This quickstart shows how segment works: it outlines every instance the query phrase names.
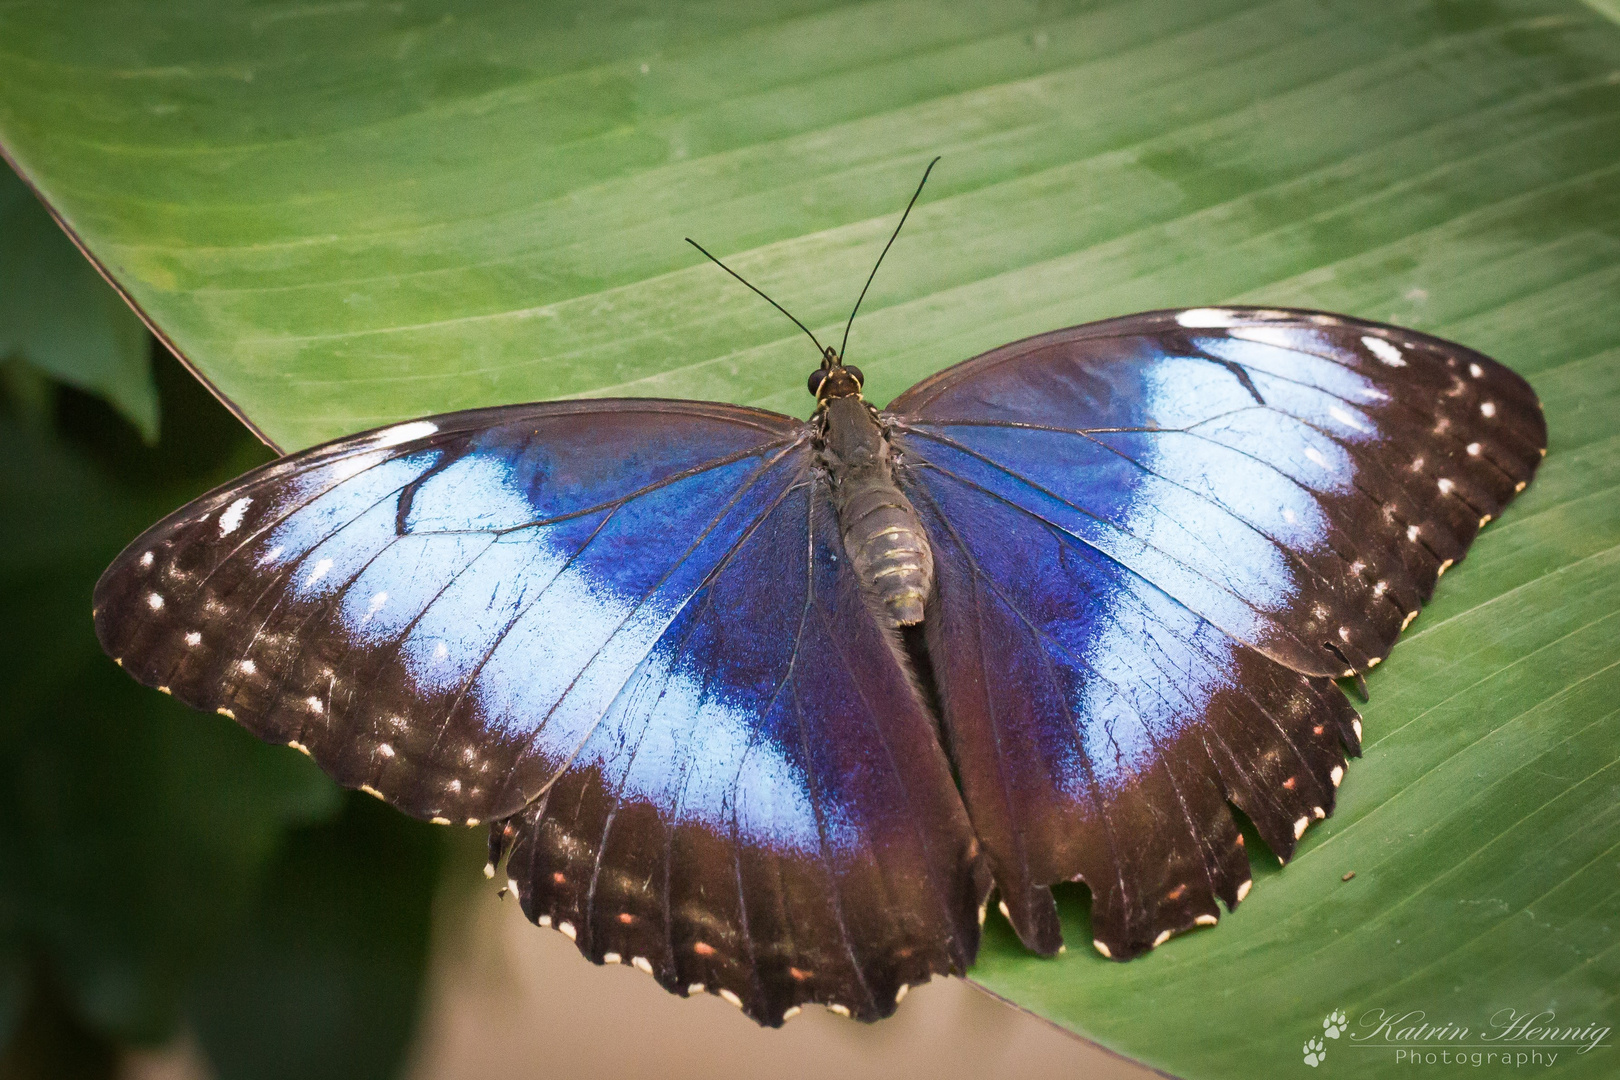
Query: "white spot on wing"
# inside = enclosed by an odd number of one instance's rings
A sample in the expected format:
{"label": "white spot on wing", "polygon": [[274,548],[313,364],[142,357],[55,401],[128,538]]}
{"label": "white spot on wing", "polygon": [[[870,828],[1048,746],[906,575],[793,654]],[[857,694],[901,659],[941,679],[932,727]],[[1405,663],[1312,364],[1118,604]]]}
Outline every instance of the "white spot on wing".
{"label": "white spot on wing", "polygon": [[305,582],[305,587],[313,585],[321,580],[334,564],[331,558],[323,558],[318,561],[310,572]]}
{"label": "white spot on wing", "polygon": [[1475,378],[1479,378],[1483,376],[1483,368],[1477,363],[1470,363],[1469,368],[1470,375]]}
{"label": "white spot on wing", "polygon": [[1329,413],[1334,419],[1354,430],[1365,432],[1369,430],[1366,426],[1359,421],[1349,412],[1337,406],[1330,406]]}
{"label": "white spot on wing", "polygon": [[1309,823],[1309,818],[1303,816],[1294,823],[1294,834],[1296,839],[1301,838]]}
{"label": "white spot on wing", "polygon": [[741,1009],[743,1003],[738,995],[734,992],[728,989],[723,988],[719,992],[720,997],[729,1003]]}
{"label": "white spot on wing", "polygon": [[1334,787],[1338,787],[1342,781],[1344,774],[1344,767],[1335,765],[1330,773],[1330,780]]}
{"label": "white spot on wing", "polygon": [[143,553],[139,561],[141,566],[145,568],[152,566],[154,559],[154,554],[150,551]]}
{"label": "white spot on wing", "polygon": [[242,673],[250,675],[255,674],[257,670],[255,662],[250,659],[245,659],[239,662],[239,668]]}
{"label": "white spot on wing", "polygon": [[1361,342],[1375,357],[1388,366],[1395,367],[1406,367],[1406,361],[1399,347],[1384,339],[1369,335],[1361,337]]}
{"label": "white spot on wing", "polygon": [[1324,468],[1328,467],[1328,463],[1324,455],[1314,447],[1310,447],[1306,449],[1305,454],[1308,459],[1317,465]]}
{"label": "white spot on wing", "polygon": [[1252,887],[1252,879],[1244,882],[1239,886],[1236,895],[1237,902],[1241,902],[1246,898]]}
{"label": "white spot on wing", "polygon": [[645,973],[650,975],[655,972],[651,963],[646,957],[637,956],[632,958],[631,965],[637,969]]}
{"label": "white spot on wing", "polygon": [[374,457],[357,455],[338,459],[330,468],[330,474],[333,481],[340,482],[347,480],[370,468],[377,462]]}
{"label": "white spot on wing", "polygon": [[436,433],[439,429],[436,424],[423,420],[419,420],[398,425],[384,430],[376,435],[373,440],[373,447],[389,447]]}
{"label": "white spot on wing", "polygon": [[1481,404],[1480,409],[1481,414],[1487,418],[1494,417],[1497,411],[1495,403],[1490,401],[1486,401]]}
{"label": "white spot on wing", "polygon": [[1192,328],[1220,328],[1240,325],[1242,320],[1231,311],[1214,308],[1195,308],[1185,310],[1177,314],[1176,321],[1180,326]]}
{"label": "white spot on wing", "polygon": [[164,601],[162,597],[155,592],[148,594],[147,602],[150,608],[155,611],[163,607]]}
{"label": "white spot on wing", "polygon": [[1218,917],[1215,915],[1207,914],[1201,914],[1195,918],[1195,925],[1210,926],[1218,924]]}
{"label": "white spot on wing", "polygon": [[194,647],[200,644],[201,640],[201,636],[199,632],[193,631],[186,634],[184,640],[188,646]]}
{"label": "white spot on wing", "polygon": [[1152,948],[1157,948],[1169,940],[1171,936],[1171,931],[1167,929],[1162,931],[1157,935],[1152,944]]}
{"label": "white spot on wing", "polygon": [[1106,958],[1112,957],[1111,951],[1105,942],[1099,939],[1094,939],[1093,944],[1097,951]]}
{"label": "white spot on wing", "polygon": [[241,525],[246,511],[253,501],[251,497],[244,496],[232,502],[220,517],[218,524],[221,537],[228,536]]}

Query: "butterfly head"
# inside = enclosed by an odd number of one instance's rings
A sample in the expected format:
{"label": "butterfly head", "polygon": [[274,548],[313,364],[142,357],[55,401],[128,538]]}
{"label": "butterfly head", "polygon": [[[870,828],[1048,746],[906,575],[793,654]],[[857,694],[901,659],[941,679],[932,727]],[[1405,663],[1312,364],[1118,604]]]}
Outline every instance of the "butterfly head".
{"label": "butterfly head", "polygon": [[845,364],[835,350],[829,347],[824,349],[820,367],[812,371],[808,380],[808,391],[821,402],[840,397],[859,397],[864,383],[864,376],[859,368]]}

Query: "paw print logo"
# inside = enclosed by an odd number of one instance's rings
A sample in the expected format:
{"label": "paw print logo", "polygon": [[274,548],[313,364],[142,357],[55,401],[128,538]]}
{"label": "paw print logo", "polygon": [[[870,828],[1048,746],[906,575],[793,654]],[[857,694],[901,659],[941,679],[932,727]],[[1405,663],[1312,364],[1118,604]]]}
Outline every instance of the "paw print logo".
{"label": "paw print logo", "polygon": [[1340,1010],[1336,1009],[1325,1018],[1323,1022],[1324,1034],[1326,1038],[1337,1039],[1345,1031],[1347,1023],[1345,1014]]}
{"label": "paw print logo", "polygon": [[1325,1045],[1320,1037],[1313,1037],[1304,1044],[1304,1063],[1313,1068],[1317,1067],[1325,1058]]}

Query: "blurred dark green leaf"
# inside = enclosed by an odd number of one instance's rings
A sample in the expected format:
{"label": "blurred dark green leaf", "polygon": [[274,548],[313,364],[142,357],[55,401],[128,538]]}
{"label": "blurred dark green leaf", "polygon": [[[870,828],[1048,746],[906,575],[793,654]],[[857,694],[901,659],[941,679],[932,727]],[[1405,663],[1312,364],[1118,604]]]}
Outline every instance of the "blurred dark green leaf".
{"label": "blurred dark green leaf", "polygon": [[[24,953],[10,942],[2,942],[0,946],[0,1047],[8,1046],[23,1010],[27,1003],[28,975]],[[5,921],[10,925],[15,920],[8,916]]]}
{"label": "blurred dark green leaf", "polygon": [[[129,539],[176,502],[261,456],[238,430],[217,446],[188,441],[184,422],[200,410],[220,411],[170,360],[177,427],[157,449],[147,449],[125,424],[94,399],[64,391],[58,428],[42,431],[0,418],[0,609],[0,677],[9,694],[0,727],[0,899],[14,953],[43,966],[93,1028],[122,1039],[150,1042],[173,1031],[178,1001],[191,970],[218,945],[254,898],[261,873],[289,825],[318,818],[335,810],[336,791],[305,759],[264,746],[220,718],[202,717],[167,698],[137,688],[102,655],[88,622],[90,589],[106,564]],[[141,478],[119,477],[144,459]]]}
{"label": "blurred dark green leaf", "polygon": [[0,361],[24,362],[70,385],[105,398],[150,441],[157,439],[159,423],[158,401],[150,370],[150,336],[138,317],[80,253],[20,179],[0,163]]}
{"label": "blurred dark green leaf", "polygon": [[88,603],[97,575],[126,542],[167,510],[266,457],[266,452],[171,358],[158,365],[168,423],[157,446],[148,446],[99,400],[63,388],[49,426],[20,422],[5,400],[0,429],[0,676],[9,694],[0,725],[0,1046],[13,1045],[0,1070],[7,1076],[95,1075],[116,1062],[116,1044],[161,1042],[182,1023],[199,1035],[220,1076],[387,1076],[404,1052],[417,1012],[440,841],[437,832],[377,806],[354,808],[333,822],[341,793],[305,758],[131,683],[101,652],[90,627]]}
{"label": "blurred dark green leaf", "polygon": [[[108,269],[247,418],[289,448],[404,416],[500,402],[613,392],[715,398],[803,413],[809,350],[794,328],[679,241],[695,235],[821,332],[835,330],[927,158],[946,157],[872,292],[850,347],[880,401],[943,365],[1029,333],[1144,308],[1249,300],[1335,309],[1430,329],[1484,348],[1530,376],[1547,401],[1553,453],[1527,499],[1490,528],[1374,682],[1366,759],[1350,769],[1340,810],[1228,920],[1124,966],[1073,950],[1060,962],[1035,961],[993,929],[977,979],[1056,1022],[1183,1076],[1248,1076],[1302,1069],[1300,1047],[1330,1009],[1421,1008],[1477,1025],[1494,1008],[1554,1008],[1571,1023],[1617,1017],[1620,714],[1613,710],[1620,391],[1620,36],[1610,0],[1201,0],[618,3],[414,0],[392,5],[122,1],[86,19],[74,5],[18,0],[0,7],[0,141]],[[1377,1076],[1398,1068],[1390,1055],[1357,1059],[1340,1039],[1327,1065]],[[1562,1076],[1613,1071],[1609,1050],[1560,1061]],[[1086,941],[1083,904],[1069,903],[1071,940]]]}
{"label": "blurred dark green leaf", "polygon": [[269,874],[259,900],[228,947],[220,951],[197,980],[188,1013],[208,1057],[223,1077],[233,1080],[381,1080],[392,1075],[402,1059],[416,1024],[443,833],[431,826],[409,820],[367,796],[350,793],[343,818],[298,832]]}

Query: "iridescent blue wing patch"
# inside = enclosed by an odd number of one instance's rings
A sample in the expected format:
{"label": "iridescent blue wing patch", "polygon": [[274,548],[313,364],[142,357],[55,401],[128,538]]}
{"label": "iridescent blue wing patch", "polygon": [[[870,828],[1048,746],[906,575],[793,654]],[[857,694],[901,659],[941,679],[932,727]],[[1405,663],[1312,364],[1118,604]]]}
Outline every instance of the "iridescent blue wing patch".
{"label": "iridescent blue wing patch", "polygon": [[889,406],[902,483],[926,518],[939,571],[927,637],[965,798],[1021,937],[1044,953],[1060,944],[1047,885],[1079,876],[1092,887],[1097,947],[1123,959],[1216,915],[1215,897],[1235,904],[1249,878],[1225,799],[1240,805],[1283,859],[1309,822],[1330,812],[1344,757],[1360,743],[1353,714],[1328,678],[1362,673],[1379,662],[1474,536],[1528,482],[1546,446],[1539,404],[1525,381],[1479,353],[1426,335],[1322,313],[1252,309],[1195,309],[1138,315],[1059,331],[997,349],[924,381]]}
{"label": "iridescent blue wing patch", "polygon": [[971,962],[987,878],[931,719],[892,648],[867,613],[838,543],[804,423],[756,410],[685,402],[598,401],[509,407],[436,417],[350,438],[282,459],[198,500],[147,531],[109,568],[95,591],[96,626],[104,647],[138,679],[308,753],[343,785],[364,788],[422,819],[492,826],[527,914],[570,935],[592,960],[641,966],[673,992],[717,992],[766,1024],[811,1001],[870,1018],[889,1014],[905,986]]}
{"label": "iridescent blue wing patch", "polygon": [[[592,960],[633,964],[675,993],[715,992],[769,1025],[813,1001],[868,1020],[890,1013],[908,985],[971,963],[991,876],[1023,941],[1048,954],[1062,945],[1049,885],[1077,878],[1092,888],[1095,945],[1115,959],[1136,955],[1242,901],[1251,881],[1231,802],[1285,860],[1310,822],[1330,814],[1360,723],[1332,680],[1376,665],[1476,534],[1530,480],[1547,442],[1538,402],[1524,381],[1477,352],[1421,334],[1321,313],[1193,308],[1089,324],[1000,348],[918,384],[883,414],[898,477],[932,543],[934,576],[920,643],[886,630],[844,553],[829,467],[817,457],[816,427],[771,413],[693,402],[607,401],[529,405],[429,418],[338,441],[279,461],[193,503],[138,538],[98,583],[95,622],[104,647],[140,680],[310,754],[332,775],[430,821],[491,824],[491,847],[531,919],[569,935]],[[937,728],[901,649],[925,648],[941,707]]]}

